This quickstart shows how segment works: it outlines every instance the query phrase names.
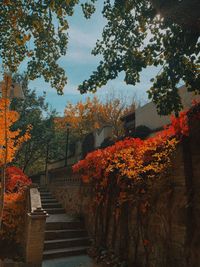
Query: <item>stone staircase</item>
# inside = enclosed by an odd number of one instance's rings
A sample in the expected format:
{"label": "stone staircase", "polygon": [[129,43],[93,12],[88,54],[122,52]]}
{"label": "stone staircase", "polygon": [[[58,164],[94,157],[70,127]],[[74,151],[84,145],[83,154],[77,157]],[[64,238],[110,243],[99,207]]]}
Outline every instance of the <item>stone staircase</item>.
{"label": "stone staircase", "polygon": [[84,223],[72,217],[67,215],[61,204],[54,198],[50,192],[45,189],[40,189],[41,198],[43,210],[44,208],[50,216],[47,219],[45,233],[44,250],[43,255],[43,259],[48,259],[65,257],[77,255],[86,254],[87,250],[89,246],[89,239],[86,231],[84,227]]}

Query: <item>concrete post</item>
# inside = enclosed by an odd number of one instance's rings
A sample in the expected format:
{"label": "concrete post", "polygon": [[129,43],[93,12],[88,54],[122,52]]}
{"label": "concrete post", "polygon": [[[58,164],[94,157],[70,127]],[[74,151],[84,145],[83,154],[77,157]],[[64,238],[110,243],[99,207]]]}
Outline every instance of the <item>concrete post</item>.
{"label": "concrete post", "polygon": [[30,264],[34,264],[34,266],[38,266],[39,267],[42,265],[42,261],[44,244],[45,226],[48,215],[41,207],[40,193],[39,193],[37,188],[30,188],[30,200],[31,212],[27,214],[26,224],[25,253],[25,259],[26,263]]}

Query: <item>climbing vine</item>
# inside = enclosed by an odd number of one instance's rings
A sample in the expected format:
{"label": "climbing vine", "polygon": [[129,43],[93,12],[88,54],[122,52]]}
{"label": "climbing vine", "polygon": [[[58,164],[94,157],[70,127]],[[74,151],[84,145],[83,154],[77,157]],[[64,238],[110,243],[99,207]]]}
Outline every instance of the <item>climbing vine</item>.
{"label": "climbing vine", "polygon": [[[73,171],[81,176],[84,183],[91,183],[93,190],[93,198],[92,205],[95,216],[95,242],[94,246],[106,248],[111,239],[111,247],[114,251],[116,238],[119,228],[120,244],[119,252],[121,260],[126,259],[128,254],[123,248],[127,246],[127,240],[123,237],[128,235],[128,228],[127,230],[129,209],[136,209],[136,217],[137,233],[135,233],[135,263],[137,263],[137,254],[138,248],[142,242],[145,255],[146,266],[149,266],[149,259],[152,248],[150,237],[148,235],[148,225],[149,211],[153,208],[151,203],[153,187],[158,183],[166,178],[170,166],[177,146],[181,141],[183,137],[189,135],[189,122],[188,117],[196,118],[200,118],[200,104],[194,103],[195,105],[188,111],[181,112],[178,118],[174,116],[171,117],[171,124],[163,128],[164,129],[148,139],[142,140],[138,138],[129,138],[115,143],[115,144],[104,149],[99,149],[89,154],[82,160],[73,166]],[[171,191],[170,186],[166,189],[168,197],[170,197]],[[112,229],[110,234],[109,226],[112,219]],[[122,266],[117,264],[114,266]]]}

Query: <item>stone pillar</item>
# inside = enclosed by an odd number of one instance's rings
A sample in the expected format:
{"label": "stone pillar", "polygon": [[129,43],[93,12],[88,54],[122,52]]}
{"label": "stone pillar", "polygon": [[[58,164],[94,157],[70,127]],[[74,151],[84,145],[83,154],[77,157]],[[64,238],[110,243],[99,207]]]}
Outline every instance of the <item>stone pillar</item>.
{"label": "stone pillar", "polygon": [[38,267],[42,265],[42,261],[44,244],[45,226],[46,222],[47,214],[43,209],[39,207],[32,212],[27,214],[27,223],[26,236],[26,240],[25,257],[26,263],[34,264],[34,266],[38,266]]}

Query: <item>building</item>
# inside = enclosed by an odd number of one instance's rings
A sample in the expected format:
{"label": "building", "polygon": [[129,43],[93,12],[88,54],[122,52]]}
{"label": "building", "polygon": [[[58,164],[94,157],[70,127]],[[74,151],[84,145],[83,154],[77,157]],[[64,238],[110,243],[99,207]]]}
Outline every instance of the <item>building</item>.
{"label": "building", "polygon": [[132,136],[135,131],[135,111],[131,112],[129,112],[129,113],[121,117],[121,121],[123,122],[125,131],[125,135],[128,136]]}
{"label": "building", "polygon": [[[124,126],[127,136],[132,136],[133,132],[139,128],[137,127],[143,126],[148,127],[151,131],[155,131],[161,129],[164,125],[168,125],[170,122],[170,115],[166,116],[162,116],[157,113],[156,105],[152,102],[149,102],[143,106],[139,107],[134,111],[136,112],[129,113],[121,118],[122,121],[124,121]],[[190,108],[192,105],[192,101],[195,100],[199,100],[200,102],[200,95],[195,95],[194,92],[188,92],[187,88],[184,86],[179,87],[179,92],[181,99],[183,107],[183,110]]]}
{"label": "building", "polygon": [[[12,83],[10,88],[8,88],[7,96],[9,99],[18,98],[24,99],[24,94],[22,89],[20,85],[15,83]],[[2,92],[3,84],[5,82],[1,81],[3,82],[0,82],[0,97],[2,97],[4,93]]]}

